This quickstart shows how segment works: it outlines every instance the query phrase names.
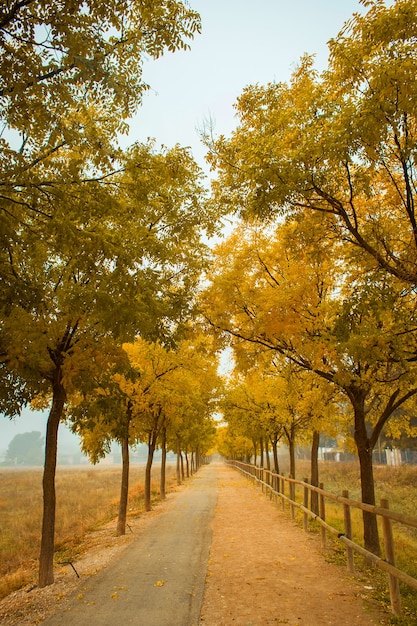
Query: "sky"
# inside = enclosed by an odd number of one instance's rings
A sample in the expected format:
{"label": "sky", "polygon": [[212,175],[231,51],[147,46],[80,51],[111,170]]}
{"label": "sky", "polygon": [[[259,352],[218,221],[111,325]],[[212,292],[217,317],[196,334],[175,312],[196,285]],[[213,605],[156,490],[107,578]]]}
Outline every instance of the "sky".
{"label": "sky", "polygon": [[[146,60],[144,64],[144,80],[152,87],[145,95],[141,109],[131,122],[129,135],[122,141],[126,146],[136,141],[146,141],[147,137],[155,138],[157,146],[164,145],[170,148],[176,144],[190,147],[195,159],[206,172],[205,150],[200,141],[199,132],[211,119],[215,136],[231,133],[236,123],[233,106],[244,87],[250,84],[288,81],[300,58],[305,53],[316,55],[316,68],[321,71],[326,67],[328,51],[327,42],[338,34],[344,23],[355,12],[364,12],[359,0],[189,0],[190,6],[201,14],[202,22],[202,34],[195,37],[189,51],[170,53],[158,60]],[[25,410],[21,416],[12,421],[0,416],[0,452],[5,449],[16,434],[37,430],[44,436],[46,425],[46,413],[35,413]],[[66,438],[65,427],[61,427],[61,440]]]}
{"label": "sky", "polygon": [[195,37],[189,51],[170,53],[155,61],[149,59],[144,65],[144,79],[152,88],[144,97],[143,105],[133,120],[127,142],[143,141],[150,137],[155,138],[158,145],[163,144],[170,147],[178,143],[183,146],[190,146],[195,159],[206,172],[205,149],[200,140],[199,132],[211,119],[214,123],[214,135],[230,134],[236,123],[233,106],[244,87],[250,84],[288,81],[300,58],[305,53],[316,55],[316,66],[320,71],[326,67],[328,52],[327,41],[338,34],[344,23],[355,12],[364,12],[359,0],[251,0],[190,0],[191,7],[200,13],[202,20],[202,34]]}

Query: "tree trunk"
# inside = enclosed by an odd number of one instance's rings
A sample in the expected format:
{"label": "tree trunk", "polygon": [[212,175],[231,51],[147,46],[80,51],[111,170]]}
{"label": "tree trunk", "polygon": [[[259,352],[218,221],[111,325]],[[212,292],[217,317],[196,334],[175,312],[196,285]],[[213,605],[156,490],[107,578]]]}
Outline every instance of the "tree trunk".
{"label": "tree trunk", "polygon": [[184,481],[185,479],[184,462],[183,456],[181,450],[180,453],[180,460],[181,476],[181,480]]}
{"label": "tree trunk", "polygon": [[166,460],[167,456],[166,441],[166,427],[164,426],[162,430],[161,445],[162,454],[161,461],[160,489],[160,496],[162,500],[166,499]]}
{"label": "tree trunk", "polygon": [[188,454],[186,451],[184,454],[185,458],[186,470],[186,477],[189,478],[190,476],[189,459]]}
{"label": "tree trunk", "polygon": [[252,440],[253,447],[254,453],[254,464],[256,467],[257,461],[257,444],[256,440]]}
{"label": "tree trunk", "polygon": [[260,448],[260,467],[264,467],[264,442],[262,436],[259,440]]}
{"label": "tree trunk", "polygon": [[277,474],[279,474],[279,469],[278,448],[278,438],[275,436],[272,441],[273,458],[274,462],[274,469]]}
{"label": "tree trunk", "polygon": [[[354,420],[355,424],[354,437],[357,448],[360,466],[360,471],[362,502],[368,504],[375,506],[375,490],[373,468],[372,448],[369,439],[366,427],[365,405],[364,394],[357,393],[354,404]],[[363,510],[364,540],[364,545],[367,550],[377,555],[381,554],[377,521],[376,515]]]}
{"label": "tree trunk", "polygon": [[41,545],[39,563],[39,576],[38,583],[40,588],[47,586],[54,582],[53,564],[54,548],[55,522],[56,506],[55,479],[57,459],[58,433],[59,426],[66,400],[66,393],[61,381],[61,370],[59,367],[55,373],[55,379],[53,383],[53,395],[52,404],[48,418],[47,424],[45,448],[45,459],[43,477],[43,512]]}
{"label": "tree trunk", "polygon": [[270,461],[269,450],[268,440],[265,440],[265,452],[266,466],[269,471],[270,471],[271,467]]}
{"label": "tree trunk", "polygon": [[181,443],[180,438],[181,437],[177,436],[177,450],[176,455],[177,453],[176,465],[176,469],[177,485],[181,485]]}
{"label": "tree trunk", "polygon": [[289,443],[290,466],[290,473],[291,477],[295,478],[295,471],[296,466],[295,459],[295,447],[293,438],[290,438]]}
{"label": "tree trunk", "polygon": [[122,459],[122,469],[121,488],[119,506],[118,518],[116,531],[116,535],[119,536],[125,535],[126,529],[127,508],[128,502],[129,478],[129,437],[125,436],[121,441]]}
{"label": "tree trunk", "polygon": [[148,453],[146,466],[145,471],[144,501],[145,511],[148,512],[151,510],[151,473],[156,442],[154,441],[154,437],[149,436],[148,443]]}
{"label": "tree trunk", "polygon": [[290,429],[284,428],[284,432],[286,437],[289,450],[290,464],[290,476],[295,479],[295,469],[296,465],[295,460],[295,442],[294,425]]}
{"label": "tree trunk", "polygon": [[[313,486],[318,487],[319,483],[318,450],[319,452],[320,433],[314,429],[311,450],[311,469],[310,484]],[[311,511],[318,515],[319,513],[319,500],[317,492],[311,491]]]}

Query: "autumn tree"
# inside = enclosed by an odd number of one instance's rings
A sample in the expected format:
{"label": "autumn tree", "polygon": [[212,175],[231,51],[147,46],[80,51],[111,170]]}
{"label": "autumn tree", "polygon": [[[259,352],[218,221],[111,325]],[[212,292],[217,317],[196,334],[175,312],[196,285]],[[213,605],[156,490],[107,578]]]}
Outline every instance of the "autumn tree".
{"label": "autumn tree", "polygon": [[[49,221],[49,231],[21,229],[20,244],[9,258],[15,280],[20,286],[1,314],[3,331],[1,339],[3,371],[25,390],[25,403],[37,396],[43,407],[50,406],[46,440],[44,538],[45,547],[41,548],[41,586],[53,580],[52,567],[54,514],[55,508],[54,481],[58,428],[68,397],[81,391],[90,377],[97,376],[114,361],[117,345],[139,333],[150,338],[169,338],[184,325],[193,305],[193,286],[197,284],[206,253],[200,239],[204,228],[212,229],[213,220],[205,208],[199,170],[188,151],[177,147],[157,153],[152,144],[134,146],[125,154],[122,171],[111,180],[92,181],[85,187],[75,187],[70,196],[56,196],[61,218]],[[9,406],[10,394],[5,394],[3,405],[9,413],[19,409],[14,400]],[[83,168],[78,162],[74,167]]]}
{"label": "autumn tree", "polygon": [[92,463],[96,464],[110,452],[113,442],[117,442],[121,448],[122,466],[118,515],[116,531],[117,536],[125,534],[126,526],[129,483],[130,461],[129,447],[137,442],[137,433],[132,426],[133,418],[133,401],[126,389],[121,389],[120,380],[131,385],[136,381],[138,375],[130,366],[126,352],[119,346],[115,353],[113,361],[94,377],[90,378],[81,393],[76,393],[67,407],[67,414],[71,421],[71,430],[79,435],[82,450],[89,458]]}
{"label": "autumn tree", "polygon": [[186,338],[173,349],[168,349],[158,344],[148,345],[137,339],[133,344],[125,346],[132,366],[140,375],[135,385],[134,410],[143,441],[148,444],[148,457],[145,481],[145,510],[151,510],[150,494],[151,472],[154,453],[158,445],[172,441],[172,447],[180,461],[181,447],[189,449],[198,462],[199,454],[206,451],[213,410],[212,404],[218,391],[217,360],[207,349],[206,341],[197,336],[190,340]]}
{"label": "autumn tree", "polygon": [[[270,468],[268,442],[271,444],[275,471],[279,474],[278,445],[281,441],[288,446],[290,461],[290,475],[296,477],[296,465],[295,452],[297,444],[311,444],[311,484],[318,486],[318,449],[320,432],[331,432],[337,413],[331,387],[318,377],[289,361],[280,354],[268,349],[264,351],[254,350],[247,342],[246,349],[242,346],[236,348],[235,376],[230,378],[225,398],[222,404],[225,419],[230,427],[229,440],[232,435],[249,437],[253,442],[255,461],[257,456],[257,449],[260,449],[260,465]],[[239,366],[242,359],[244,371],[239,371]],[[244,363],[250,363],[250,368],[246,369]]]}
{"label": "autumn tree", "polygon": [[[238,232],[219,249],[212,284],[205,296],[207,316],[213,326],[231,338],[236,350],[244,352],[246,343],[255,352],[269,351],[278,353],[300,368],[312,373],[335,386],[350,403],[356,444],[360,465],[363,503],[375,504],[372,458],[372,451],[384,426],[400,407],[406,407],[417,393],[415,362],[416,347],[415,302],[413,292],[402,288],[396,279],[379,270],[362,274],[360,266],[352,266],[348,271],[338,255],[342,249],[329,237],[322,237],[321,220],[317,219],[280,225],[274,233],[270,228],[263,237],[260,230]],[[364,534],[366,548],[376,552],[380,551],[375,517],[364,512]]]}
{"label": "autumn tree", "polygon": [[[166,455],[166,442],[172,432],[181,430],[192,446],[198,446],[201,440],[207,438],[206,419],[211,421],[211,399],[216,390],[217,378],[215,372],[216,360],[205,351],[203,356],[199,347],[185,339],[172,348],[166,347],[159,341],[153,342],[137,337],[134,342],[124,344],[122,353],[115,365],[94,381],[92,387],[83,400],[72,408],[73,429],[81,436],[83,449],[95,463],[109,451],[112,441],[117,441],[122,446],[122,474],[117,533],[125,534],[129,481],[129,447],[140,442],[146,444],[148,449],[144,488],[145,510],[149,511],[151,507],[151,473],[155,451],[160,446]],[[161,497],[165,496],[165,466],[162,462],[161,473]],[[203,380],[195,375],[203,367],[207,375]],[[208,374],[210,369],[212,373],[211,378]],[[185,424],[185,416],[189,417]]]}
{"label": "autumn tree", "polygon": [[[415,348],[414,316],[417,258],[415,205],[416,103],[415,93],[417,12],[415,0],[400,0],[387,6],[383,0],[364,0],[366,15],[355,14],[330,44],[329,68],[320,75],[315,69],[312,57],[303,57],[288,83],[248,86],[235,104],[239,123],[230,138],[206,138],[210,161],[217,170],[213,201],[250,220],[255,216],[272,224],[287,215],[289,222],[319,223],[324,240],[333,240],[332,254],[339,259],[332,269],[338,280],[318,282],[314,291],[306,287],[301,269],[290,277],[285,266],[285,289],[281,283],[285,251],[281,250],[277,262],[264,264],[264,281],[291,301],[274,305],[274,299],[250,307],[239,294],[237,301],[245,312],[242,318],[254,327],[244,336],[278,350],[339,387],[348,399],[354,413],[355,437],[360,462],[364,502],[374,503],[371,452],[383,428],[415,394],[414,370]],[[276,342],[264,328],[264,340],[257,322],[260,310],[271,310],[270,321],[280,317],[287,327]],[[376,524],[365,514],[365,545],[378,551]],[[298,320],[306,321],[303,346],[295,344]],[[251,286],[255,293],[259,273]],[[248,302],[252,302],[252,293],[247,292]],[[366,415],[372,425],[368,432]],[[309,300],[313,293],[317,302]]]}
{"label": "autumn tree", "polygon": [[[1,369],[0,398],[2,413],[14,415],[35,396],[52,400],[47,430],[44,484],[44,522],[39,583],[41,587],[53,581],[52,562],[55,506],[54,477],[58,426],[68,397],[80,387],[88,374],[93,375],[113,361],[113,339],[125,340],[140,328],[144,333],[163,333],[169,318],[169,309],[176,308],[187,288],[185,280],[169,280],[174,266],[167,261],[167,274],[162,273],[154,232],[169,230],[157,208],[172,217],[167,204],[176,211],[181,204],[181,217],[174,233],[178,236],[194,209],[191,179],[199,178],[188,154],[177,149],[161,156],[160,165],[152,147],[134,147],[125,156],[118,148],[117,137],[128,129],[126,121],[136,111],[146,87],[141,76],[143,58],[156,58],[168,50],[183,49],[200,28],[199,15],[180,2],[111,2],[53,2],[46,0],[9,1],[0,10],[0,118],[3,126],[0,142],[0,235],[2,239],[0,270],[3,288],[0,298],[2,336],[0,341]],[[135,181],[141,179],[141,197],[134,191]],[[152,206],[152,213],[139,214],[144,206]],[[157,304],[152,294],[164,293]],[[194,213],[194,224],[201,216],[197,209]],[[196,241],[192,236],[188,252]],[[151,320],[157,320],[157,330]]]}
{"label": "autumn tree", "polygon": [[243,461],[249,463],[252,455],[253,445],[251,440],[243,435],[239,434],[232,424],[228,423],[217,428],[216,441],[216,447],[219,454],[226,458]]}
{"label": "autumn tree", "polygon": [[206,138],[210,151],[209,159],[219,175],[214,188],[216,199],[244,217],[257,216],[263,219],[273,219],[283,214],[304,216],[314,211],[322,216],[323,229],[330,230],[355,258],[361,255],[364,269],[379,267],[408,286],[417,284],[417,233],[415,209],[416,169],[416,91],[417,55],[415,41],[417,30],[417,6],[415,0],[398,0],[388,5],[382,0],[365,0],[361,3],[369,10],[363,15],[356,13],[329,44],[330,52],[328,69],[319,76],[312,57],[304,57],[288,83],[274,83],[248,86],[236,102],[238,125],[230,138]]}
{"label": "autumn tree", "polygon": [[181,360],[174,351],[165,348],[159,343],[149,343],[138,338],[133,344],[125,344],[124,348],[128,355],[132,369],[138,374],[134,384],[120,378],[119,383],[122,390],[129,395],[132,405],[133,424],[136,432],[136,440],[145,443],[148,451],[145,472],[144,499],[146,512],[151,509],[151,473],[155,451],[161,434],[165,424],[164,392],[167,378],[171,376],[174,371],[181,367]]}
{"label": "autumn tree", "polygon": [[[188,43],[200,29],[199,15],[181,2],[160,0],[149,4],[133,0],[123,3],[112,1],[105,4],[96,0],[55,2],[47,0],[9,0],[0,9],[0,118],[2,126],[0,145],[0,233],[2,240],[0,267],[3,287],[0,299],[1,313],[8,317],[10,302],[30,308],[28,278],[21,269],[21,255],[35,255],[37,242],[42,239],[49,242],[51,259],[66,253],[65,246],[90,246],[92,237],[100,242],[100,232],[95,233],[93,224],[97,214],[91,203],[97,193],[97,181],[110,182],[108,177],[124,168],[124,158],[117,145],[117,137],[128,130],[126,121],[137,110],[147,86],[141,77],[144,58],[157,58],[167,51],[188,48]],[[2,348],[2,393],[7,397],[3,411],[7,414],[14,397],[18,404],[27,400],[26,388],[5,364]]]}
{"label": "autumn tree", "polygon": [[[76,157],[93,166],[90,175],[97,175],[97,167],[101,168],[101,174],[106,170],[113,170],[117,135],[127,131],[127,121],[136,111],[148,86],[141,77],[144,58],[157,58],[166,52],[189,48],[189,42],[201,29],[199,15],[182,2],[161,0],[149,3],[132,0],[122,3],[111,0],[104,5],[99,1],[7,0],[0,9],[0,116],[2,128],[0,177],[3,225],[13,227],[37,218],[43,221],[55,215],[55,205],[44,201],[49,188],[58,186],[59,181],[49,166],[58,158]],[[74,183],[75,172],[68,168],[64,180]]]}

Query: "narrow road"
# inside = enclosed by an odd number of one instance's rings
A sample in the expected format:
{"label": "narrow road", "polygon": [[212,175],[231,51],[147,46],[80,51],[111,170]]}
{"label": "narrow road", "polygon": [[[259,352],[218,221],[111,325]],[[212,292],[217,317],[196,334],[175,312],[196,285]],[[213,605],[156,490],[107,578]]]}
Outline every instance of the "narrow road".
{"label": "narrow road", "polygon": [[202,603],[211,539],[211,525],[216,505],[218,488],[215,465],[204,466],[194,477],[189,487],[177,496],[169,509],[157,518],[151,527],[124,550],[119,558],[108,567],[88,580],[82,590],[78,589],[66,611],[58,613],[44,622],[45,626],[113,626],[133,624],[137,626],[197,626]]}
{"label": "narrow road", "polygon": [[326,562],[317,533],[305,533],[278,507],[236,471],[221,463],[213,463],[202,468],[153,520],[106,568],[82,581],[75,592],[67,598],[55,614],[44,622],[45,626],[181,626],[265,626],[275,623],[311,626],[372,626],[390,623],[388,616],[377,603],[369,597],[369,584],[347,574],[346,569]]}

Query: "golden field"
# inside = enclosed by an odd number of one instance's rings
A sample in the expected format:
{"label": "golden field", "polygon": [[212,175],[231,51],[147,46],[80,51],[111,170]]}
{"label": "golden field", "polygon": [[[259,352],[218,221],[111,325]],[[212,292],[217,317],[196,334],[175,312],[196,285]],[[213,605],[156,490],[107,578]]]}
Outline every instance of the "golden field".
{"label": "golden field", "polygon": [[[40,544],[42,513],[42,468],[22,469],[2,467],[0,471],[1,490],[0,495],[0,599],[15,590],[35,580]],[[99,525],[108,522],[117,516],[121,476],[121,468],[117,466],[89,466],[75,467],[58,467],[56,479],[57,512],[56,517],[56,560],[60,561],[60,554],[73,557],[77,554],[77,548],[85,534]],[[128,514],[133,515],[143,510],[144,465],[131,465]],[[153,469],[152,497],[156,500],[158,496],[159,474],[159,466]],[[174,482],[175,467],[167,465],[167,487]]]}

